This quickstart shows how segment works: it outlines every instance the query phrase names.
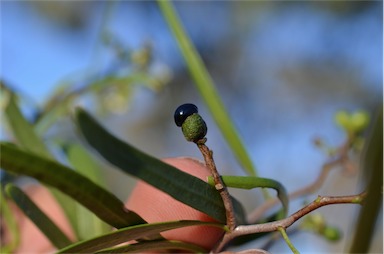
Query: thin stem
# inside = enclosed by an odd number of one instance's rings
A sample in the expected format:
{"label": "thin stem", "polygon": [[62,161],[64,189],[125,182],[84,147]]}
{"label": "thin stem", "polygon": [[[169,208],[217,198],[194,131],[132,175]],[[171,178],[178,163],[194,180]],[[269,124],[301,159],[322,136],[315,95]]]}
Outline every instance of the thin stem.
{"label": "thin stem", "polygon": [[236,222],[232,201],[230,195],[216,168],[216,166],[213,159],[212,151],[205,145],[206,139],[203,139],[196,143],[202,154],[204,158],[207,167],[209,168],[214,179],[216,191],[217,189],[222,198],[226,212],[227,225],[230,231],[234,230],[236,226]]}
{"label": "thin stem", "polygon": [[335,204],[361,204],[368,193],[364,192],[357,195],[345,196],[337,196],[333,197],[329,196],[318,196],[318,198],[309,204],[285,219],[280,220],[261,224],[249,225],[242,225],[238,226],[231,232],[225,235],[223,239],[214,250],[213,252],[218,252],[228,244],[232,240],[237,237],[244,235],[266,232],[271,232],[279,230],[279,227],[286,229],[290,226],[295,222],[307,214],[323,206]]}
{"label": "thin stem", "polygon": [[294,254],[299,254],[299,252],[294,246],[290,240],[284,228],[283,227],[279,227],[278,230],[281,234],[283,238],[287,244]]}
{"label": "thin stem", "polygon": [[284,219],[272,222],[261,224],[242,226],[237,227],[239,232],[242,234],[257,233],[265,232],[276,231],[278,227],[282,227],[287,228],[293,224],[294,222],[298,220],[305,215],[323,206],[335,204],[361,204],[366,194],[365,192],[357,195],[329,197],[325,196],[324,197],[320,196],[317,199],[301,209],[290,216]]}

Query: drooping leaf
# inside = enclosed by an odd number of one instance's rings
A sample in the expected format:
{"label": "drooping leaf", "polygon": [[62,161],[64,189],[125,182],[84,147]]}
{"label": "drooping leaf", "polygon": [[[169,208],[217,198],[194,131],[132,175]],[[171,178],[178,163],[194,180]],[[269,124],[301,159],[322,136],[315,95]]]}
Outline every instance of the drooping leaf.
{"label": "drooping leaf", "polygon": [[150,224],[144,224],[120,229],[104,235],[88,240],[78,242],[60,250],[58,253],[87,253],[96,252],[101,250],[107,248],[132,240],[142,239],[146,237],[152,236],[159,233],[167,230],[191,226],[201,225],[218,227],[224,230],[224,226],[220,224],[216,223],[205,222],[199,221],[187,221],[175,221],[158,223]]}
{"label": "drooping leaf", "polygon": [[225,214],[225,209],[219,193],[211,186],[205,182],[195,177],[181,171],[163,162],[140,151],[128,144],[118,139],[106,130],[94,119],[82,109],[78,109],[76,113],[76,119],[79,127],[83,135],[89,144],[94,148],[108,161],[123,171],[140,179],[165,192],[174,198],[196,209],[209,215],[219,221],[224,223],[226,221]]}
{"label": "drooping leaf", "polygon": [[[73,143],[63,144],[63,149],[65,152],[70,163],[76,171],[85,176],[100,186],[105,187],[104,179],[101,175],[101,171],[100,166],[96,162],[81,145]],[[88,239],[93,237],[107,232],[110,228],[106,223],[102,221],[96,216],[83,206],[77,203],[76,206],[76,215],[77,221],[75,230],[79,240]]]}
{"label": "drooping leaf", "polygon": [[172,251],[186,251],[194,253],[206,253],[207,250],[199,246],[189,243],[179,241],[165,240],[160,240],[156,241],[149,241],[132,244],[119,247],[106,249],[96,253],[98,254],[105,253],[140,253],[154,251],[168,251],[169,253]]}
{"label": "drooping leaf", "polygon": [[7,171],[32,177],[43,183],[56,188],[74,199],[89,209],[101,219],[107,223],[117,228],[120,228],[145,222],[142,218],[133,212],[126,209],[121,201],[115,196],[88,179],[71,169],[56,162],[25,151],[11,144],[0,142],[1,154],[0,161],[3,169]]}
{"label": "drooping leaf", "polygon": [[5,188],[8,195],[14,200],[16,204],[27,217],[37,226],[50,241],[54,246],[58,248],[62,248],[71,244],[70,240],[61,230],[41,209],[19,188],[12,184],[7,184]]}
{"label": "drooping leaf", "polygon": [[[283,206],[283,216],[284,218],[287,214],[289,206],[289,199],[285,188],[282,184],[275,180],[271,179],[258,177],[238,176],[221,176],[226,186],[229,187],[245,189],[262,188],[271,188],[277,190],[277,195],[281,202]],[[213,177],[208,177],[208,184],[214,185]]]}

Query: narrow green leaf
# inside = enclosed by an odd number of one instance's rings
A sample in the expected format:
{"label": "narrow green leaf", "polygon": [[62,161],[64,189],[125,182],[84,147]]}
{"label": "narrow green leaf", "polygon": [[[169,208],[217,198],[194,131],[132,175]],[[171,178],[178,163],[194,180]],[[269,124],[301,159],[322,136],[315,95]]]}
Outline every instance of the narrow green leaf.
{"label": "narrow green leaf", "polygon": [[[75,208],[76,206],[76,202],[72,199],[58,190],[58,189],[48,186],[47,186],[49,190],[57,201],[60,206],[63,210],[73,230],[76,226],[76,212]],[[51,173],[55,174],[55,171]]]}
{"label": "narrow green leaf", "polygon": [[38,206],[20,189],[12,184],[7,184],[5,188],[8,195],[14,200],[16,204],[22,211],[42,232],[50,241],[54,246],[58,248],[62,248],[71,244],[71,242],[69,239],[61,230]]}
{"label": "narrow green leaf", "polygon": [[[53,159],[53,157],[42,140],[36,133],[33,126],[25,119],[16,103],[15,94],[10,91],[4,84],[0,84],[4,87],[4,91],[9,94],[9,99],[6,105],[5,110],[5,114],[12,131],[16,139],[18,144],[26,150],[30,151],[46,158]],[[75,218],[74,209],[75,205],[74,202],[61,193],[54,189],[49,189],[55,198],[63,209],[70,222],[73,227],[74,225],[74,216]]]}
{"label": "narrow green leaf", "polygon": [[225,209],[220,196],[216,189],[205,182],[195,177],[181,171],[163,162],[140,151],[128,144],[116,138],[106,130],[81,108],[76,111],[76,117],[78,125],[83,135],[89,144],[99,152],[105,159],[125,172],[139,178],[157,188],[167,193],[174,198],[198,210],[207,214],[221,222],[225,222]]}
{"label": "narrow green leaf", "polygon": [[11,210],[7,200],[5,196],[5,192],[3,190],[3,186],[0,186],[1,193],[0,194],[0,212],[1,218],[5,224],[7,229],[7,231],[10,237],[10,241],[6,244],[1,243],[3,244],[0,248],[0,252],[3,253],[14,253],[14,251],[17,247],[19,245],[20,239],[20,231],[16,221],[15,215]]}
{"label": "narrow green leaf", "polygon": [[120,228],[146,222],[132,211],[128,211],[117,197],[80,174],[56,162],[22,150],[11,144],[4,143],[0,143],[1,153],[0,161],[3,169],[7,171],[32,177],[46,184],[56,188],[74,199],[86,207],[94,213],[101,219],[107,223],[117,228]]}
{"label": "narrow green leaf", "polygon": [[55,123],[57,122],[57,120],[66,115],[68,115],[69,111],[69,106],[73,99],[72,97],[69,97],[70,99],[61,102],[56,104],[51,107],[50,106],[48,111],[43,111],[41,115],[37,120],[35,124],[35,128],[36,132],[42,135],[43,133],[47,132],[50,127]]}
{"label": "narrow green leaf", "polygon": [[5,114],[14,136],[20,145],[25,148],[25,149],[45,157],[48,158],[53,158],[43,142],[41,140],[36,134],[33,129],[33,127],[24,117],[21,113],[15,101],[15,95],[9,91],[10,96],[7,104],[5,108]]}
{"label": "narrow green leaf", "polygon": [[[100,186],[105,187],[104,179],[101,174],[101,170],[99,165],[88,153],[81,145],[72,143],[71,144],[67,144],[63,147],[69,161],[76,171],[88,178]],[[83,206],[77,203],[75,208],[77,217],[76,229],[77,235],[79,240],[88,239],[98,235],[100,235],[109,231],[110,227],[87,209]]]}
{"label": "narrow green leaf", "polygon": [[151,241],[141,242],[134,244],[127,245],[119,247],[106,249],[96,253],[141,253],[151,251],[167,251],[170,253],[175,250],[186,251],[194,253],[207,253],[207,250],[199,246],[189,243],[179,241],[165,240],[160,240],[156,241]]}
{"label": "narrow green leaf", "polygon": [[[226,186],[229,187],[245,189],[262,188],[271,188],[277,191],[277,195],[281,202],[283,206],[283,213],[284,217],[286,216],[288,211],[289,205],[289,199],[285,188],[282,184],[277,181],[271,179],[258,177],[238,176],[221,176]],[[214,186],[214,181],[213,177],[209,176],[208,179],[208,183]]]}
{"label": "narrow green leaf", "polygon": [[223,225],[216,223],[205,222],[199,221],[187,221],[175,221],[158,223],[137,225],[135,226],[120,229],[92,239],[79,242],[65,248],[61,249],[58,253],[87,253],[96,252],[101,250],[107,248],[132,240],[142,239],[146,237],[152,236],[159,233],[167,230],[185,227],[190,226],[202,225],[219,227],[224,229]]}
{"label": "narrow green leaf", "polygon": [[223,135],[236,157],[247,173],[253,176],[257,176],[256,168],[254,166],[232,122],[216,89],[213,81],[196,49],[188,36],[185,32],[179,19],[170,1],[164,0],[157,0],[158,4],[179,46],[181,52],[198,89],[207,106],[210,111],[213,118],[216,122]]}
{"label": "narrow green leaf", "polygon": [[66,143],[62,145],[62,146],[65,153],[70,163],[74,168],[74,169],[94,182],[100,186],[105,187],[105,183],[104,178],[102,175],[100,166],[84,148],[80,144],[72,143]]}
{"label": "narrow green leaf", "polygon": [[362,185],[366,186],[367,196],[356,220],[355,228],[353,230],[352,234],[349,234],[351,245],[346,252],[351,253],[367,253],[370,249],[372,240],[375,236],[374,233],[376,228],[382,217],[383,185],[383,106],[381,102],[377,107],[374,120],[372,122],[370,130],[367,134],[363,155],[361,159]]}

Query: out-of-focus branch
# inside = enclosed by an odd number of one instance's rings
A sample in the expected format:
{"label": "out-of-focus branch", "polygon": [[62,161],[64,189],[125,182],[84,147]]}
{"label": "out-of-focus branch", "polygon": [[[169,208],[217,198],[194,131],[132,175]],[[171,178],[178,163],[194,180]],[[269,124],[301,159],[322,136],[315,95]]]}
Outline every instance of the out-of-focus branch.
{"label": "out-of-focus branch", "polygon": [[233,239],[240,236],[245,235],[266,232],[270,232],[279,230],[279,228],[285,229],[292,225],[295,222],[307,214],[323,206],[335,204],[361,204],[366,196],[366,191],[357,195],[345,196],[318,196],[318,198],[303,208],[284,219],[267,223],[250,225],[241,225],[236,227],[235,230],[230,233],[226,234],[221,242],[213,251],[215,253],[219,252],[223,248]]}
{"label": "out-of-focus branch", "polygon": [[[288,196],[290,200],[306,195],[312,194],[322,187],[330,171],[338,166],[345,166],[350,168],[351,166],[350,160],[348,154],[352,141],[350,138],[345,141],[343,145],[338,149],[336,157],[329,161],[323,165],[320,173],[314,182],[304,187],[289,194]],[[248,221],[251,223],[255,223],[267,211],[279,203],[279,200],[276,198],[268,200],[267,201],[255,209],[248,217]]]}

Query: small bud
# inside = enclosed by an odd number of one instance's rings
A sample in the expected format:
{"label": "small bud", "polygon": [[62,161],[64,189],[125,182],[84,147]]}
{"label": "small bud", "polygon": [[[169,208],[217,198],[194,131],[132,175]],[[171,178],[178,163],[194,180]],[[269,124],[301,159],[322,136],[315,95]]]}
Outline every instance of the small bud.
{"label": "small bud", "polygon": [[350,132],[352,131],[353,127],[351,124],[350,118],[350,114],[345,111],[340,111],[336,113],[335,118],[335,122],[343,129],[348,132]]}
{"label": "small bud", "polygon": [[200,140],[204,138],[207,132],[207,127],[205,122],[202,118],[198,113],[198,109],[195,105],[190,103],[186,103],[179,106],[176,110],[174,114],[174,118],[176,125],[182,128],[182,131],[187,141],[193,142],[197,143]]}
{"label": "small bud", "polygon": [[335,118],[336,123],[342,128],[349,134],[354,134],[359,132],[363,130],[368,125],[369,121],[369,115],[366,111],[359,110],[352,114],[350,114],[345,111],[340,111],[336,113]]}
{"label": "small bud", "polygon": [[368,125],[369,121],[369,114],[366,112],[361,110],[352,114],[350,121],[353,126],[355,132],[358,132],[363,130]]}
{"label": "small bud", "polygon": [[193,142],[197,143],[196,142],[204,138],[207,132],[207,127],[205,122],[199,114],[195,113],[186,118],[182,125],[182,131],[187,141]]}

